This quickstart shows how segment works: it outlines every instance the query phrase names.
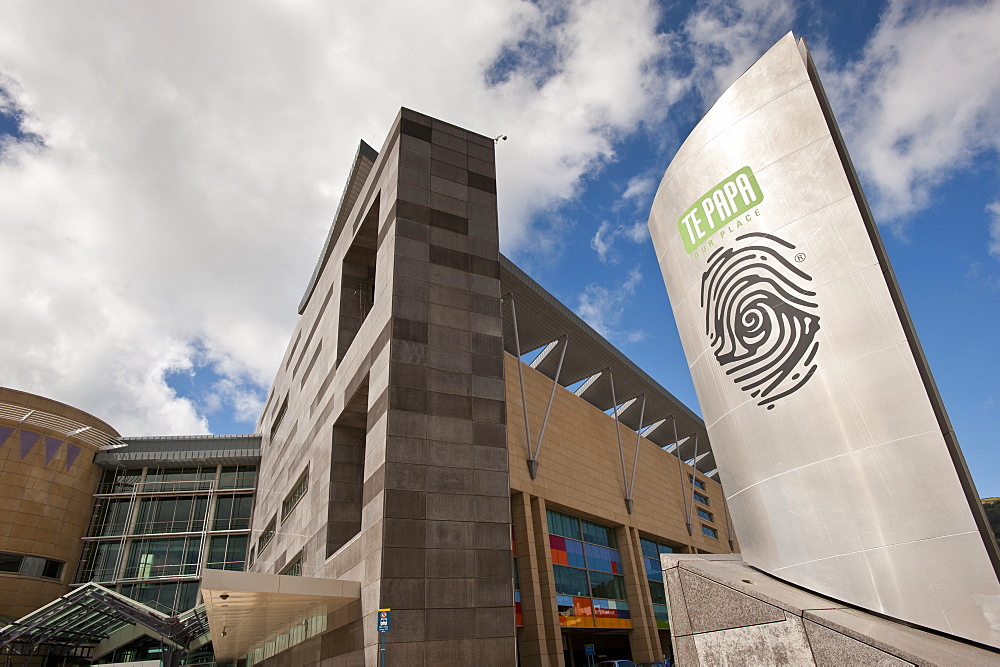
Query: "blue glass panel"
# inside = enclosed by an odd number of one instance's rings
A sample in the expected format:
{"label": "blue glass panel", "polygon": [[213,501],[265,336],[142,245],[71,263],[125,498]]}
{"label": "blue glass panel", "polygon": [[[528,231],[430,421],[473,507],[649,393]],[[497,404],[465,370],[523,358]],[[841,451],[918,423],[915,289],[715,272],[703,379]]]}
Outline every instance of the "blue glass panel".
{"label": "blue glass panel", "polygon": [[566,539],[565,542],[567,558],[567,564],[576,567],[586,567],[584,556],[584,547],[583,543],[574,540]]}

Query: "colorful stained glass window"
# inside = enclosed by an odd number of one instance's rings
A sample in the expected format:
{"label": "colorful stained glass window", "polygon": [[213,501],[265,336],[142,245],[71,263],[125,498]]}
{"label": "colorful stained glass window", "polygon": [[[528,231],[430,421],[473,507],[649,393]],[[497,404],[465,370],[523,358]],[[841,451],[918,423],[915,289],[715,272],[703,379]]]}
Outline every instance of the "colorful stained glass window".
{"label": "colorful stained glass window", "polygon": [[548,510],[547,515],[550,537],[550,545],[561,627],[597,627],[632,628],[632,622],[626,594],[621,557],[617,547],[614,529],[554,511]]}

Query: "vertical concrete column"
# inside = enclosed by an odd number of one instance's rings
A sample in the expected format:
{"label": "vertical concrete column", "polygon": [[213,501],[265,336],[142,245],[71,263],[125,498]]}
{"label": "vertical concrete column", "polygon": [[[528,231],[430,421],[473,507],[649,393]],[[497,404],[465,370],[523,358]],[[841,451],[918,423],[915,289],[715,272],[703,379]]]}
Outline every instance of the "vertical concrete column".
{"label": "vertical concrete column", "polygon": [[521,631],[519,644],[520,662],[523,667],[546,667],[550,665],[546,647],[546,621],[543,608],[544,604],[538,570],[531,565],[538,562],[538,557],[534,535],[535,528],[530,495],[522,493],[515,493],[512,498],[512,507],[514,534],[518,555],[518,569],[524,625]]}
{"label": "vertical concrete column", "polygon": [[565,667],[561,630],[556,599],[556,589],[553,575],[552,560],[547,525],[546,504],[543,498],[531,497],[530,502],[533,524],[537,568],[539,579],[539,590],[542,601],[542,607],[545,633],[546,653],[557,658],[550,663],[554,666]]}
{"label": "vertical concrete column", "polygon": [[630,603],[633,626],[630,637],[634,662],[651,661],[660,659],[662,654],[654,617],[652,613],[652,602],[644,567],[638,531],[627,525],[616,530],[623,562],[626,587]]}
{"label": "vertical concrete column", "polygon": [[510,499],[506,447],[505,394],[499,284],[499,257],[493,141],[403,108],[398,128],[398,180],[395,193],[383,191],[381,205],[390,211],[389,228],[380,233],[391,256],[392,321],[386,394],[387,432],[381,478],[384,489],[384,519],[380,605],[395,610],[387,660],[393,664],[464,665],[510,665],[516,661],[510,541]]}

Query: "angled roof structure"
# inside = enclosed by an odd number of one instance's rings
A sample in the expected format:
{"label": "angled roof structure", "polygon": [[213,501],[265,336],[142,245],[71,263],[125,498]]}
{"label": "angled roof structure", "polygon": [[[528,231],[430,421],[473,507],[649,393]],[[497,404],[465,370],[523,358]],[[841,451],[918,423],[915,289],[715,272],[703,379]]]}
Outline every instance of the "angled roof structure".
{"label": "angled roof structure", "polygon": [[693,463],[699,471],[713,477],[717,475],[714,456],[711,452],[704,421],[640,368],[607,340],[501,253],[500,262],[504,349],[516,357],[535,350],[542,350],[530,364],[535,370],[552,379],[565,388],[584,381],[574,393],[602,411],[608,412],[617,406],[618,420],[634,430],[643,432],[644,437],[686,461],[697,458]]}
{"label": "angled roof structure", "polygon": [[194,640],[208,632],[208,624],[203,605],[178,616],[169,616],[91,581],[75,589],[46,605],[0,629],[0,652],[16,655],[32,655],[45,646],[51,654],[89,658],[92,649],[114,633],[131,626],[141,626],[156,636],[181,649],[187,648]]}

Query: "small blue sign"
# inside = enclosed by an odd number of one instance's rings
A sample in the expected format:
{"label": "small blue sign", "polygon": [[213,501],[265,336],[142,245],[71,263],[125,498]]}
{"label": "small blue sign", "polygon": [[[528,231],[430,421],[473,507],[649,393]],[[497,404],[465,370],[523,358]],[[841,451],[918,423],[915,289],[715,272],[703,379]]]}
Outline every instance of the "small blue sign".
{"label": "small blue sign", "polygon": [[377,628],[378,632],[386,632],[390,630],[390,623],[391,609],[387,608],[379,609],[377,613]]}
{"label": "small blue sign", "polygon": [[595,644],[585,644],[584,647],[585,656],[592,656],[596,655],[595,648]]}

